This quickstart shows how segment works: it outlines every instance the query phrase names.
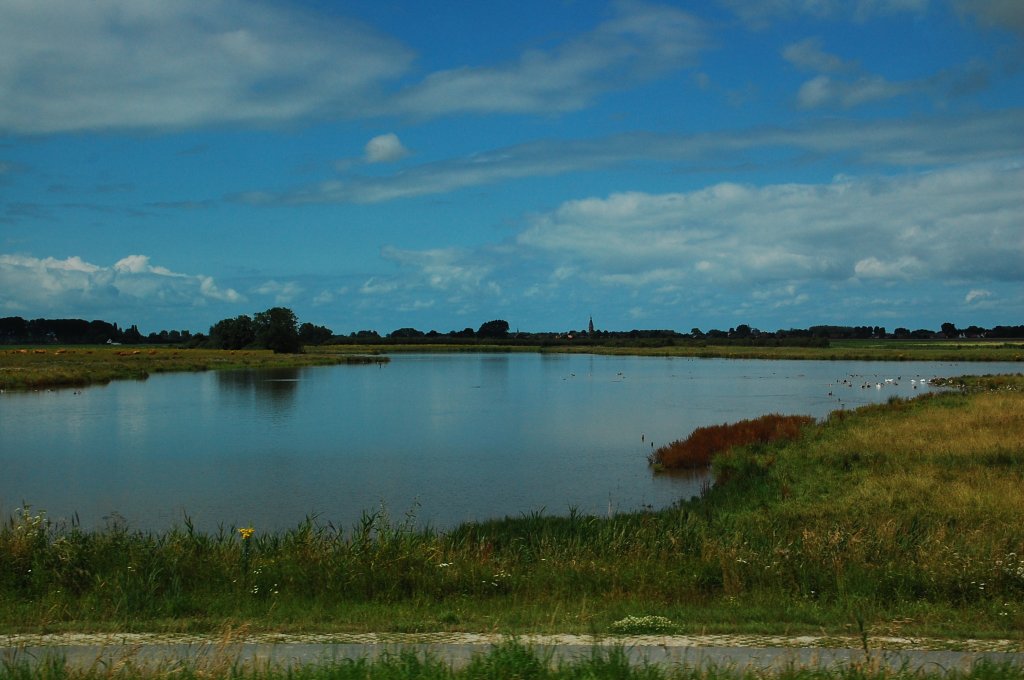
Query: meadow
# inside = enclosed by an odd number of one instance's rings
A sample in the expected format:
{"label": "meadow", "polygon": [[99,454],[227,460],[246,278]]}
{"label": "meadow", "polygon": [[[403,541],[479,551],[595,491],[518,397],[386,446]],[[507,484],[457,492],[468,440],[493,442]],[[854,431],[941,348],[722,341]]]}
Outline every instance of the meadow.
{"label": "meadow", "polygon": [[[369,510],[352,526],[338,527],[312,516],[288,532],[267,532],[258,527],[224,527],[213,533],[196,532],[188,521],[159,533],[134,532],[114,520],[97,532],[47,520],[44,509],[24,508],[0,527],[0,629],[7,631],[137,631],[210,632],[231,624],[272,631],[445,631],[642,633],[646,622],[657,622],[658,632],[749,632],[1024,639],[1024,376],[960,380],[966,389],[835,413],[827,421],[805,425],[796,439],[734,447],[711,461],[715,482],[698,497],[666,509],[604,516],[535,514],[462,525],[444,532],[418,528],[412,516],[394,518],[388,509]],[[622,631],[625,620],[639,629]]]}

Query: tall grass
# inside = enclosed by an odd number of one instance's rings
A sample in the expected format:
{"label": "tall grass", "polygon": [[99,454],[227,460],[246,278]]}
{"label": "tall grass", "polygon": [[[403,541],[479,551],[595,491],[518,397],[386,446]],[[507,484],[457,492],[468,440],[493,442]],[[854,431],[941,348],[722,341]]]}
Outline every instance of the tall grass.
{"label": "tall grass", "polygon": [[754,444],[766,444],[770,442],[797,439],[803,428],[815,421],[809,416],[770,414],[758,418],[717,425],[698,427],[686,439],[674,441],[655,450],[649,457],[649,463],[657,469],[666,470],[691,469],[709,467],[714,456],[724,454],[732,448]]}
{"label": "tall grass", "polygon": [[702,496],[662,510],[597,517],[575,512],[559,517],[538,514],[463,525],[445,533],[417,528],[413,517],[395,521],[384,510],[366,514],[352,526],[338,527],[311,517],[291,531],[245,535],[232,528],[201,534],[186,524],[161,533],[136,532],[116,523],[96,532],[50,521],[41,512],[25,508],[0,527],[0,629],[215,630],[231,621],[274,630],[399,631],[460,630],[607,632],[624,617],[662,616],[684,631],[804,631],[846,633],[860,621],[874,633],[1024,637],[1024,394],[1000,391],[968,394],[941,394],[836,413],[824,423],[804,426],[798,439],[736,448],[713,462],[716,477],[729,479],[708,489]]}

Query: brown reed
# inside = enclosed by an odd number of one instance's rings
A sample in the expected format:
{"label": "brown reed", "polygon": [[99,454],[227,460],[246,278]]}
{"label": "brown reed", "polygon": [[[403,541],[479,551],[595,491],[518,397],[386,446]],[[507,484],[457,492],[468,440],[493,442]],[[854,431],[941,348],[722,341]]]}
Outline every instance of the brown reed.
{"label": "brown reed", "polygon": [[685,440],[676,440],[655,450],[648,458],[649,464],[658,470],[672,470],[695,469],[709,466],[714,456],[735,447],[781,440],[791,440],[797,438],[804,427],[814,422],[811,416],[770,414],[758,418],[717,425],[698,427]]}

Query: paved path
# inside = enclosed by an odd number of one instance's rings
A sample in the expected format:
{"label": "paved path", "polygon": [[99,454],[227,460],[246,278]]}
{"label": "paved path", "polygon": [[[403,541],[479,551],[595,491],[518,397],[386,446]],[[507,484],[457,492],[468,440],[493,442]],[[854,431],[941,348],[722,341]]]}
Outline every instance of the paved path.
{"label": "paved path", "polygon": [[1024,672],[1024,640],[949,640],[884,637],[869,638],[867,653],[860,638],[714,635],[657,636],[522,635],[514,637],[485,634],[455,633],[408,634],[249,634],[242,632],[219,637],[169,634],[32,634],[0,635],[0,656],[33,661],[57,654],[74,666],[104,664],[107,668],[129,663],[163,666],[186,661],[208,668],[225,667],[236,661],[280,664],[311,663],[352,658],[370,658],[406,650],[434,656],[458,667],[497,644],[514,640],[558,661],[590,656],[595,649],[622,648],[634,663],[767,669],[790,667],[832,667],[859,664],[940,671],[965,670],[982,659],[1016,664]]}

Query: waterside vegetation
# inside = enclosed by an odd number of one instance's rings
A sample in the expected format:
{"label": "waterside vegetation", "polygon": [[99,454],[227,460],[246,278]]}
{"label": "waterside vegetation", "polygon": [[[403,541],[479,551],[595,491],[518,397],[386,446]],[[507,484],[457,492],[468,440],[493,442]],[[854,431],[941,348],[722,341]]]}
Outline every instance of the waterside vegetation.
{"label": "waterside vegetation", "polygon": [[1024,341],[948,340],[905,341],[901,340],[836,340],[816,345],[757,343],[727,340],[716,342],[697,340],[615,342],[600,344],[561,340],[540,344],[507,340],[500,341],[455,343],[451,342],[325,345],[305,348],[307,352],[378,354],[466,352],[525,352],[674,357],[778,360],[897,361],[921,361],[1024,362]]}
{"label": "waterside vegetation", "polygon": [[281,354],[266,350],[241,350],[237,351],[100,345],[96,346],[41,346],[0,349],[0,389],[5,390],[62,387],[78,387],[123,379],[142,380],[155,373],[191,371],[285,368],[330,365],[345,363],[373,363],[386,362],[388,358],[354,354]]}
{"label": "waterside vegetation", "polygon": [[39,510],[23,509],[0,528],[0,629],[8,631],[214,631],[231,624],[276,631],[460,631],[613,633],[615,623],[631,617],[656,617],[673,632],[753,632],[1007,638],[1024,642],[1024,376],[1016,377],[1012,389],[940,393],[832,414],[826,421],[803,427],[798,438],[735,448],[712,462],[715,483],[698,497],[663,510],[597,516],[533,514],[459,526],[445,533],[417,526],[414,515],[395,521],[385,509],[366,513],[354,526],[335,526],[326,518],[309,518],[288,532],[268,533],[257,527],[225,528],[212,534],[195,531],[187,521],[162,533],[141,533],[115,521],[99,531],[50,520]]}
{"label": "waterside vegetation", "polygon": [[715,457],[728,456],[730,449],[757,444],[766,444],[770,442],[795,439],[800,436],[803,428],[812,424],[815,420],[809,416],[769,414],[757,418],[696,428],[687,438],[671,442],[656,449],[648,458],[649,463],[656,471],[689,470],[709,467]]}

